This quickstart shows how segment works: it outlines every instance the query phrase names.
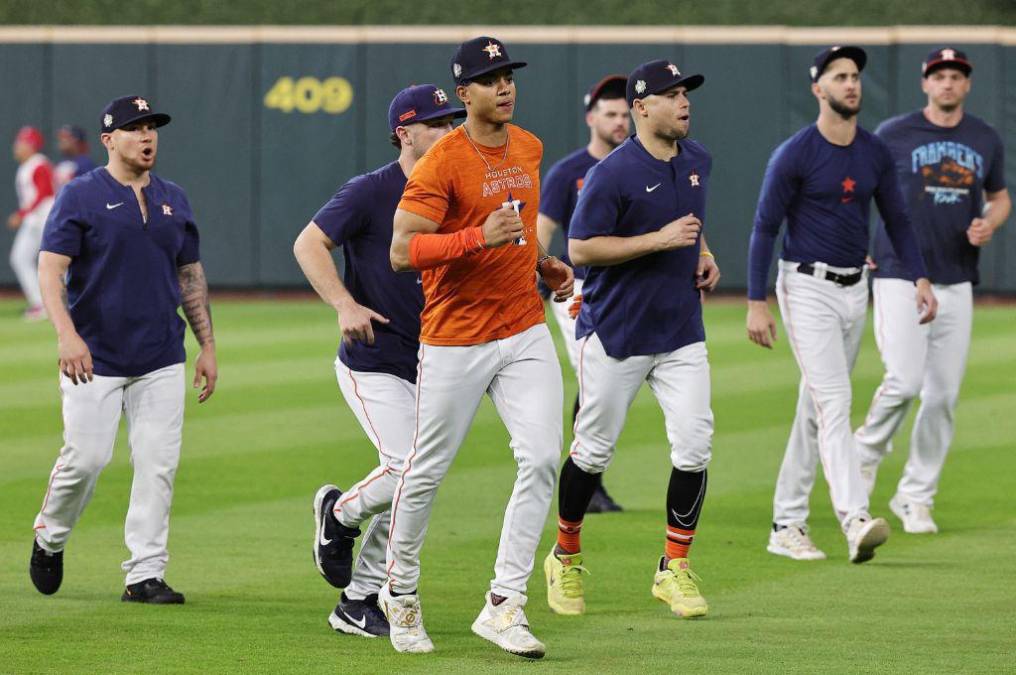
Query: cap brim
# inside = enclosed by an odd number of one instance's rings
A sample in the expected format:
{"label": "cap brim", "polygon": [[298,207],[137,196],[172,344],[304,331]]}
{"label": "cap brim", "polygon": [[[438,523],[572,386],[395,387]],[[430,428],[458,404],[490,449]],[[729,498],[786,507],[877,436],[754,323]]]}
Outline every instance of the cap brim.
{"label": "cap brim", "polygon": [[407,120],[407,124],[428,121],[445,117],[451,117],[457,119],[464,118],[468,115],[464,108],[450,108],[442,110],[434,111],[430,113],[415,117],[411,120]]}
{"label": "cap brim", "polygon": [[927,76],[935,71],[945,68],[954,68],[963,71],[968,78],[974,68],[969,62],[957,60],[943,60],[932,61],[926,64],[923,71],[923,76]]}
{"label": "cap brim", "polygon": [[151,114],[144,114],[124,121],[109,129],[104,130],[102,133],[109,133],[114,130],[121,129],[126,126],[136,123],[143,120],[152,120],[157,128],[169,124],[172,118],[168,114],[160,113],[153,113]]}
{"label": "cap brim", "polygon": [[698,88],[704,84],[705,79],[703,75],[697,74],[686,76],[677,76],[674,80],[659,87],[646,94],[659,94],[678,87],[684,87],[687,93]]}
{"label": "cap brim", "polygon": [[507,69],[515,70],[523,68],[527,66],[527,62],[517,61],[492,63],[478,70],[472,72],[457,79],[457,83],[462,84],[473,80],[484,75],[500,70]]}

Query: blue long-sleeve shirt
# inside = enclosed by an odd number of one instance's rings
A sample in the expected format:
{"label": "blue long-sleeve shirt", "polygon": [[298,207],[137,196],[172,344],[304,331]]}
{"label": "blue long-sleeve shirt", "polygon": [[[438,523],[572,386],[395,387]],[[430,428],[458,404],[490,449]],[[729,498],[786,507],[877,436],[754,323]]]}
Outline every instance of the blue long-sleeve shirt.
{"label": "blue long-sleeve shirt", "polygon": [[781,258],[788,261],[806,263],[820,262],[839,267],[862,267],[868,249],[870,204],[873,197],[886,224],[886,232],[896,253],[915,278],[927,277],[927,273],[902,195],[889,149],[881,139],[859,127],[852,143],[847,146],[832,145],[813,123],[792,136],[774,151],[768,164],[759,199],[750,243],[748,273],[749,300],[765,300],[768,274],[780,226],[785,219],[788,225],[783,239]]}

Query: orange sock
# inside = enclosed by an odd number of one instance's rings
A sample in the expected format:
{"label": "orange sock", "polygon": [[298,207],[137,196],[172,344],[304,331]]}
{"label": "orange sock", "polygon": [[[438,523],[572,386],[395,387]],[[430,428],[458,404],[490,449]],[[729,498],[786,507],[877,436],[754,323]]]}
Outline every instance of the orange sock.
{"label": "orange sock", "polygon": [[668,525],[665,546],[665,555],[667,559],[683,558],[687,558],[690,547],[692,543],[695,530],[690,530],[675,528]]}
{"label": "orange sock", "polygon": [[563,551],[570,554],[579,553],[581,549],[580,542],[580,537],[582,521],[571,522],[559,518],[557,542],[558,547]]}

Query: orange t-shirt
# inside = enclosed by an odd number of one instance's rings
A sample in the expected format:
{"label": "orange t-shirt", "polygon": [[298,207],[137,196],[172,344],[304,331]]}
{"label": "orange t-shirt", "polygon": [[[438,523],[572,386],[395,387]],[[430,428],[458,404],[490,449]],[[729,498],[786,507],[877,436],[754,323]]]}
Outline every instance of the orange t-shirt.
{"label": "orange t-shirt", "polygon": [[545,320],[543,303],[536,289],[535,272],[537,257],[536,223],[540,194],[539,171],[543,151],[542,142],[534,135],[517,126],[508,124],[508,152],[505,160],[505,146],[492,148],[471,143],[462,125],[443,137],[417,162],[408,181],[398,208],[439,223],[438,233],[449,234],[465,228],[481,226],[489,215],[510,200],[519,200],[519,212],[524,225],[524,244],[512,243],[470,254],[440,267],[422,271],[425,305],[421,315],[421,342],[433,345],[457,346],[478,344],[515,335]]}

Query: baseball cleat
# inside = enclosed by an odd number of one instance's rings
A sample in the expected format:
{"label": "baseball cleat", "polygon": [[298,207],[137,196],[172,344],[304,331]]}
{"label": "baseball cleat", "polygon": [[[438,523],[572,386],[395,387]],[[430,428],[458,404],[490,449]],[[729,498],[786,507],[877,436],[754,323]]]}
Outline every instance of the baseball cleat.
{"label": "baseball cleat", "polygon": [[584,591],[581,575],[589,571],[582,566],[582,553],[558,555],[552,550],[544,560],[544,569],[547,586],[547,598],[550,609],[557,614],[566,615],[580,615],[585,612]]}
{"label": "baseball cleat", "polygon": [[817,548],[810,538],[804,525],[800,524],[795,524],[787,526],[778,526],[774,525],[774,529],[770,533],[767,549],[770,553],[787,557],[792,559],[805,561],[826,559],[826,554]]}
{"label": "baseball cleat", "polygon": [[614,501],[601,482],[597,487],[592,496],[585,514],[596,513],[621,512],[623,510],[621,506]]}
{"label": "baseball cleat", "polygon": [[670,560],[667,564],[665,557],[661,557],[652,588],[652,595],[670,606],[672,613],[681,618],[696,618],[705,616],[708,611],[707,603],[700,593],[696,583],[701,580],[690,568],[690,564],[687,558],[678,558]]}
{"label": "baseball cleat", "polygon": [[33,547],[30,562],[30,577],[35,588],[41,593],[47,595],[52,595],[59,589],[62,582],[63,572],[63,552],[50,553],[41,547],[33,537]]}
{"label": "baseball cleat", "polygon": [[361,600],[350,600],[343,592],[339,603],[329,617],[328,621],[331,628],[337,632],[371,638],[375,638],[379,636],[389,636],[390,630],[389,624],[384,614],[378,606],[378,594],[372,594]]}
{"label": "baseball cleat", "polygon": [[472,631],[479,636],[497,645],[509,653],[531,659],[543,658],[546,646],[532,635],[523,607],[526,603],[526,598],[520,595],[504,598],[495,606],[492,601],[492,594],[488,591],[484,607],[472,625]]}
{"label": "baseball cleat", "polygon": [[401,653],[428,653],[434,651],[434,645],[427,634],[422,622],[422,608],[417,594],[392,596],[389,585],[385,583],[378,595],[378,605],[389,622],[390,627],[389,636],[391,643],[395,650]]}
{"label": "baseball cleat", "polygon": [[184,604],[185,599],[183,594],[175,591],[161,578],[152,578],[133,584],[127,585],[121,598],[122,602],[134,602],[150,604]]}
{"label": "baseball cleat", "polygon": [[911,501],[898,494],[891,499],[889,504],[891,511],[903,522],[904,532],[912,534],[933,534],[938,532],[938,528],[931,515],[931,510],[928,506]]}
{"label": "baseball cleat", "polygon": [[875,548],[885,543],[888,538],[890,531],[889,523],[883,518],[874,518],[865,515],[855,517],[847,524],[846,535],[848,546],[848,560],[853,563],[863,563],[873,558]]}
{"label": "baseball cleat", "polygon": [[337,588],[345,588],[350,582],[352,573],[353,559],[352,553],[356,538],[360,533],[359,529],[345,527],[336,520],[333,510],[336,502],[342,493],[335,485],[325,485],[319,489],[314,498],[313,509],[315,528],[315,537],[312,550],[315,564],[320,574],[328,583]]}

